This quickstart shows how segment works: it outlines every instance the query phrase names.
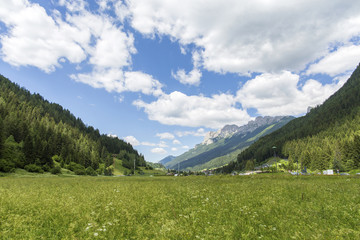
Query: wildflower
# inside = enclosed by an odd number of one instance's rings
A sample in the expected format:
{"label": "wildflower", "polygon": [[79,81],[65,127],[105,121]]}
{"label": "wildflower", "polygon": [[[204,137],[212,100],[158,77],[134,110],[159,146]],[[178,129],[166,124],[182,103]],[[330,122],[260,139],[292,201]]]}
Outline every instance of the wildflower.
{"label": "wildflower", "polygon": [[97,237],[98,235],[97,231],[96,233],[95,231],[94,236]]}

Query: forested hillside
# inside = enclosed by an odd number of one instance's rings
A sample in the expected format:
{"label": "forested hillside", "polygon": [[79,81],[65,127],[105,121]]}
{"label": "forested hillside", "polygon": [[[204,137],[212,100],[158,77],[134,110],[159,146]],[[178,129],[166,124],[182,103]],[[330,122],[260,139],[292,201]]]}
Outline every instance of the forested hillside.
{"label": "forested hillside", "polygon": [[334,94],[320,106],[313,109],[306,115],[291,121],[287,125],[275,132],[260,139],[250,147],[237,156],[237,161],[219,170],[229,172],[233,170],[243,170],[248,160],[255,160],[258,165],[263,162],[274,154],[272,147],[276,146],[277,154],[283,157],[288,157],[290,161],[290,165],[296,162],[300,163],[302,167],[306,167],[313,170],[319,170],[329,168],[348,170],[360,167],[360,64],[348,80],[341,89]]}
{"label": "forested hillside", "polygon": [[53,170],[56,165],[75,171],[79,174],[91,173],[104,174],[112,174],[113,155],[115,155],[123,160],[124,165],[132,163],[135,158],[138,166],[145,166],[146,164],[143,156],[138,154],[131,145],[119,139],[100,134],[98,130],[84,124],[81,119],[77,118],[67,110],[57,104],[51,103],[45,100],[38,94],[33,94],[13,83],[0,74],[0,171],[7,172],[14,171],[15,168],[24,168],[29,171],[41,172]]}
{"label": "forested hillside", "polygon": [[[257,125],[255,129],[244,130],[229,137],[223,138],[219,138],[216,142],[209,144],[200,144],[181,155],[175,158],[171,161],[164,164],[167,168],[177,169],[178,167],[183,170],[188,170],[197,171],[209,168],[216,168],[224,165],[236,159],[237,154],[245,149],[260,138],[280,128],[286,124],[295,117],[288,116],[286,117],[273,117],[279,120],[274,120],[268,123],[266,122],[259,126]],[[259,117],[258,121],[266,118]],[[246,127],[249,125],[245,125],[241,127]],[[254,123],[254,121],[250,121],[250,122]]]}

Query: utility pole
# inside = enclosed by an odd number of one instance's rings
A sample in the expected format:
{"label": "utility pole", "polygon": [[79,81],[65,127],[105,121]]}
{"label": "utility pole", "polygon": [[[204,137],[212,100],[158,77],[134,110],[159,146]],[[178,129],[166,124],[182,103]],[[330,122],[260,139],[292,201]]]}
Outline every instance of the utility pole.
{"label": "utility pole", "polygon": [[274,151],[274,155],[276,168],[276,173],[277,171],[277,165],[276,154],[275,149],[276,151],[276,146],[274,146],[272,147]]}

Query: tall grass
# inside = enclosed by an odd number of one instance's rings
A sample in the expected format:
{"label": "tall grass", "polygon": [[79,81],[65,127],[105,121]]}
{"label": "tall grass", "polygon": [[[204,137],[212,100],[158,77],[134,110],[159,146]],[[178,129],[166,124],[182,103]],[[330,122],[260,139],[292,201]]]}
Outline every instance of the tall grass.
{"label": "tall grass", "polygon": [[278,175],[263,175],[261,176],[228,176],[154,177],[105,177],[49,178],[16,178],[6,177],[0,178],[0,239],[360,239],[360,178],[343,176],[302,176],[298,177]]}

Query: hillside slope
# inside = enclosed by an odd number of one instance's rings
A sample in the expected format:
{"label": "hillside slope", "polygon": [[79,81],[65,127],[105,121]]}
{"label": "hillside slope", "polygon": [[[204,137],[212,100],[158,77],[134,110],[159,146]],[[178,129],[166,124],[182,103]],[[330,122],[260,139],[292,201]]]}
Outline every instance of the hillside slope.
{"label": "hillside slope", "polygon": [[183,170],[201,170],[205,168],[214,168],[222,166],[236,159],[237,154],[249,146],[259,138],[276,130],[283,126],[291,120],[295,118],[292,117],[259,117],[255,120],[250,122],[246,125],[238,127],[236,125],[226,126],[218,131],[207,134],[212,137],[205,137],[204,142],[198,145],[194,148],[175,158],[164,165],[168,168],[173,168],[177,169],[179,162],[179,168]]}
{"label": "hillside slope", "polygon": [[[238,155],[236,163],[235,161],[218,171],[232,172],[232,170],[244,169],[247,160],[255,159],[258,164],[263,162],[273,154],[272,146],[277,146],[277,154],[283,157],[290,157],[289,159],[302,164],[302,166],[314,169],[322,169],[330,167],[336,168],[340,165],[346,166],[348,165],[352,168],[360,167],[359,163],[360,159],[360,146],[357,142],[359,134],[358,130],[360,126],[359,116],[360,114],[360,64],[348,80],[343,87],[330,97],[320,106],[313,109],[305,116],[295,119],[282,128],[260,139],[250,147]],[[348,160],[352,160],[352,164],[347,164]],[[352,156],[348,156],[348,152],[352,152]]]}
{"label": "hillside slope", "polygon": [[170,155],[164,158],[157,163],[159,163],[163,165],[164,165],[169,162],[173,160],[173,159],[177,157]]}
{"label": "hillside slope", "polygon": [[139,166],[145,165],[144,157],[139,154],[131,145],[117,138],[108,137],[92,127],[84,124],[81,119],[77,118],[67,110],[57,104],[51,103],[45,100],[38,94],[33,94],[0,75],[0,171],[8,172],[12,171],[16,168],[23,168],[34,171],[49,171],[55,166],[56,162],[63,167],[67,167],[73,170],[78,169],[80,173],[84,173],[85,169],[90,167],[100,173],[107,173],[111,174],[111,166],[113,162],[112,154],[120,154],[124,163],[129,159],[136,159]]}

